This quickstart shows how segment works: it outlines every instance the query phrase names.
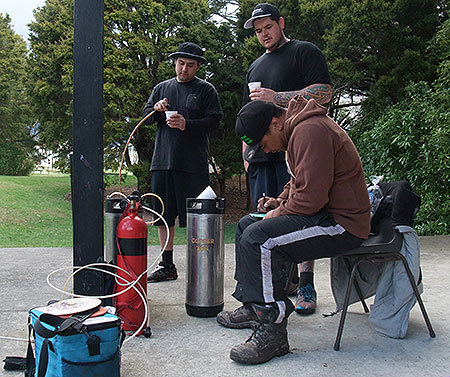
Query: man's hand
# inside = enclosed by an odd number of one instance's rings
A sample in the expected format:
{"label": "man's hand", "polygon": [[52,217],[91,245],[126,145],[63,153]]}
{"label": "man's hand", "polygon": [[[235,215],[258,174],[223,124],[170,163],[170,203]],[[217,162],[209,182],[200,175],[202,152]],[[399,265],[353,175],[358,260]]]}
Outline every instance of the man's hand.
{"label": "man's hand", "polygon": [[154,110],[158,111],[159,112],[167,111],[168,109],[167,107],[168,103],[168,99],[166,98],[163,99],[157,102],[154,106]]}
{"label": "man's hand", "polygon": [[272,211],[267,212],[263,219],[263,220],[275,217],[274,214],[274,210],[270,210]]}
{"label": "man's hand", "polygon": [[257,207],[257,211],[261,213],[266,213],[278,207],[279,203],[277,199],[272,197],[262,196],[258,201]]}
{"label": "man's hand", "polygon": [[267,88],[263,88],[261,87],[259,88],[255,88],[255,89],[251,91],[249,96],[252,101],[257,100],[261,100],[276,103],[275,99],[274,98],[277,93],[271,89]]}
{"label": "man's hand", "polygon": [[166,121],[167,125],[171,128],[176,128],[182,131],[184,131],[186,127],[186,121],[184,117],[182,115],[178,114],[175,114],[170,117],[171,118],[166,119]]}

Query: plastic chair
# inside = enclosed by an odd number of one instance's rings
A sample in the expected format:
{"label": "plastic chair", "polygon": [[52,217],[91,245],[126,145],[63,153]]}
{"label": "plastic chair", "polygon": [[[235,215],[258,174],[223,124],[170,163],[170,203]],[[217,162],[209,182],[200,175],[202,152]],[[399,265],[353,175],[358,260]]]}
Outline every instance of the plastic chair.
{"label": "plastic chair", "polygon": [[362,243],[360,247],[341,254],[350,271],[350,277],[348,282],[337,334],[334,346],[334,350],[338,351],[340,347],[340,343],[347,312],[352,286],[354,286],[360,300],[366,313],[370,312],[369,311],[355,278],[358,265],[366,259],[375,263],[401,260],[408,276],[413,291],[421,310],[431,338],[436,336],[433,329],[419,292],[413,275],[408,265],[406,258],[400,253],[403,243],[403,237],[391,224],[389,218],[385,217],[380,220],[375,229],[375,233]]}

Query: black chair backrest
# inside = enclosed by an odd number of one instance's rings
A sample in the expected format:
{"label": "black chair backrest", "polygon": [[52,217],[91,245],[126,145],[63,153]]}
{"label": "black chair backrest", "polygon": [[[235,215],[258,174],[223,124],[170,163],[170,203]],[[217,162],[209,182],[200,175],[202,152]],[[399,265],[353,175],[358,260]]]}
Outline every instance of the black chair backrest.
{"label": "black chair backrest", "polygon": [[372,233],[369,238],[362,243],[360,247],[344,254],[370,253],[391,252],[397,252],[401,250],[403,242],[403,237],[392,225],[389,217],[383,217],[375,224],[372,230]]}

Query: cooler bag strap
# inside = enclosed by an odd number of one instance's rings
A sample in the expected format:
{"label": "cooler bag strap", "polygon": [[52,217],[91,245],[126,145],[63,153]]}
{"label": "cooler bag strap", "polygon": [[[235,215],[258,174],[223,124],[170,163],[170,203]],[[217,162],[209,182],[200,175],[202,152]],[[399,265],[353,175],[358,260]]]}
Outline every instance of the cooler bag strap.
{"label": "cooler bag strap", "polygon": [[[31,343],[31,332],[33,328],[30,322],[29,327],[28,344],[26,358],[26,366],[25,377],[34,377],[36,370],[36,361]],[[48,348],[51,343],[46,337],[43,341],[39,357],[39,367],[37,377],[45,377],[47,369],[48,363]],[[41,326],[45,329],[41,324]]]}
{"label": "cooler bag strap", "polygon": [[[43,314],[34,322],[33,327],[36,333],[40,336],[44,338],[49,338],[54,337],[57,333],[57,329],[64,319],[58,324],[56,325],[57,320],[56,322],[50,321],[53,323],[48,323],[48,321],[40,318],[44,316]],[[55,328],[55,330],[51,330],[43,326],[41,322],[45,323],[50,324]],[[52,324],[55,323],[55,325]]]}
{"label": "cooler bag strap", "polygon": [[37,377],[45,377],[47,371],[48,361],[48,352],[49,344],[52,344],[51,343],[48,339],[44,339],[43,343],[42,344],[41,350],[39,358],[39,365]]}
{"label": "cooler bag strap", "polygon": [[[85,328],[84,321],[97,311],[97,308],[96,308],[88,312],[73,315],[67,319],[57,316],[46,313],[41,314],[34,324],[34,328],[37,334],[45,338],[51,338],[57,334],[62,333],[66,330],[70,328],[75,330],[78,332],[84,332]],[[54,330],[51,330],[42,325],[42,323],[48,324],[54,328]]]}
{"label": "cooler bag strap", "polygon": [[25,377],[34,377],[35,373],[35,359],[33,350],[31,342],[31,338],[32,326],[30,322],[28,325],[28,342],[26,358],[26,366]]}
{"label": "cooler bag strap", "polygon": [[120,329],[120,336],[119,347],[121,348],[125,340],[126,336],[126,332],[121,328]]}

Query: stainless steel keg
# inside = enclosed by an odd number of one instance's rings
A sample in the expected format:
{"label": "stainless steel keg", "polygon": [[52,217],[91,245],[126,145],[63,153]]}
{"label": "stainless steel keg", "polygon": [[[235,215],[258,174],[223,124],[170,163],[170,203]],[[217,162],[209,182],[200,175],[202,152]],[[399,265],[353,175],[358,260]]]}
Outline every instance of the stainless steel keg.
{"label": "stainless steel keg", "polygon": [[121,216],[123,212],[124,208],[121,207],[122,198],[107,198],[105,204],[105,241],[104,260],[108,263],[117,264],[117,255],[118,251],[117,244],[117,227]]}
{"label": "stainless steel keg", "polygon": [[187,198],[187,243],[186,310],[188,315],[199,317],[213,317],[223,310],[224,302],[224,227],[225,199],[221,198],[211,199],[195,199]]}

